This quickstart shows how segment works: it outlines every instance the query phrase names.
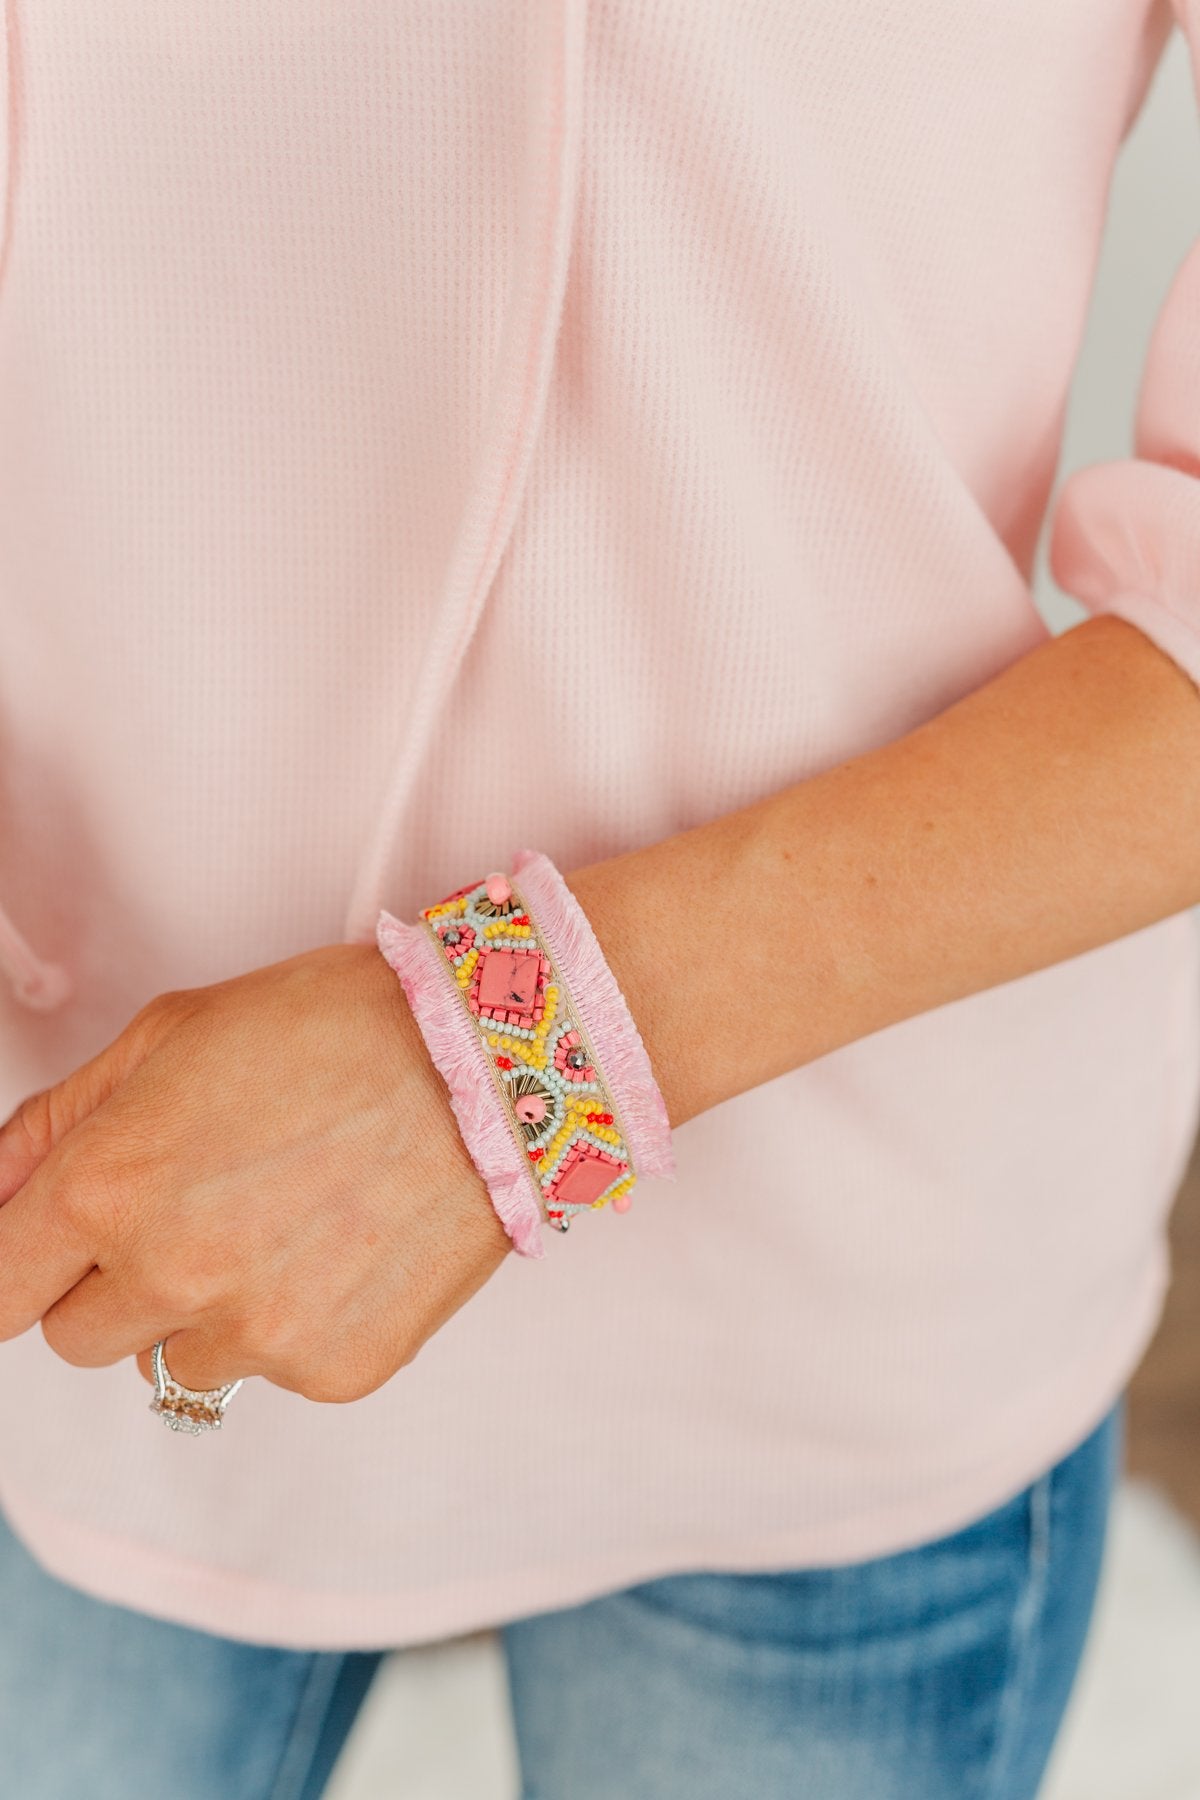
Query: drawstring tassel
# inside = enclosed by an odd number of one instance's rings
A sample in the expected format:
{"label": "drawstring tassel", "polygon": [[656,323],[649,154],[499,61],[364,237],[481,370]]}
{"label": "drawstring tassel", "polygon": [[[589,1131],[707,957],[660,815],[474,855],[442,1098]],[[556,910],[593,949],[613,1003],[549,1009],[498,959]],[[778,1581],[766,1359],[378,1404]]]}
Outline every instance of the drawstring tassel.
{"label": "drawstring tassel", "polygon": [[580,169],[587,0],[549,0],[548,73],[539,104],[538,126],[544,163],[525,199],[528,208],[499,355],[499,369],[475,478],[444,589],[435,611],[437,621],[395,751],[372,834],[360,856],[345,916],[344,933],[349,941],[367,941],[386,888],[390,857],[460,667],[479,622],[522,501],[544,415],[564,301]]}
{"label": "drawstring tassel", "polygon": [[62,1004],[73,992],[73,984],[65,968],[38,956],[4,911],[0,908],[0,965],[7,976],[16,999],[32,1011],[49,1012]]}

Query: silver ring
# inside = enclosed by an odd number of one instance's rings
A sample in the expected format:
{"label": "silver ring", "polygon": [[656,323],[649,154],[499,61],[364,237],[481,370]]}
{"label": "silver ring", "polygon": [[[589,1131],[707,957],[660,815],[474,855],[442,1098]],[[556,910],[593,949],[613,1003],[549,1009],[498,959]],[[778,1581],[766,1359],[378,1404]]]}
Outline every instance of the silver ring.
{"label": "silver ring", "polygon": [[195,1435],[207,1431],[220,1429],[226,1405],[242,1385],[242,1378],[212,1390],[190,1390],[174,1380],[167,1367],[164,1351],[164,1339],[154,1345],[151,1356],[155,1393],[149,1404],[152,1411],[158,1413],[169,1430]]}

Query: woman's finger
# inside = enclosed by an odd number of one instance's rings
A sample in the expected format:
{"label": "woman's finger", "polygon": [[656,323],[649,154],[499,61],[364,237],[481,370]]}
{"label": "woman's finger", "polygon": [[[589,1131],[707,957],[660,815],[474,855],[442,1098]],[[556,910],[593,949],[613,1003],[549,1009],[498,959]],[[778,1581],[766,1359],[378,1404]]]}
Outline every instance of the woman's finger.
{"label": "woman's finger", "polygon": [[9,1115],[0,1123],[0,1132],[2,1132],[17,1119],[23,1108],[28,1108],[37,1097],[36,1093],[31,1093],[23,1098],[11,1111]]}
{"label": "woman's finger", "polygon": [[[179,1385],[197,1391],[209,1391],[233,1382],[255,1372],[240,1362],[227,1330],[217,1325],[204,1325],[185,1329],[166,1335],[164,1356],[171,1379]],[[153,1385],[151,1360],[152,1348],[144,1348],[137,1355],[137,1366],[144,1379]]]}
{"label": "woman's finger", "polygon": [[70,1193],[53,1159],[37,1168],[7,1203],[0,1207],[0,1342],[15,1338],[38,1322],[46,1312],[92,1270],[97,1260],[98,1236],[76,1194]]}
{"label": "woman's finger", "polygon": [[144,1346],[192,1324],[194,1319],[181,1308],[157,1308],[136,1295],[125,1281],[112,1271],[93,1269],[51,1306],[42,1318],[42,1332],[50,1348],[65,1361],[77,1367],[104,1367],[138,1354]]}

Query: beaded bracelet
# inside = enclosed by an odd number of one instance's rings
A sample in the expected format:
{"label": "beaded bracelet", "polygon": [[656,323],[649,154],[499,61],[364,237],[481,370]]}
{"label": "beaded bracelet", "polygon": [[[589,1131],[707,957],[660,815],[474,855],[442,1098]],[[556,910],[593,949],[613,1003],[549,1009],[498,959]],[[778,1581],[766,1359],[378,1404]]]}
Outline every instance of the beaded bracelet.
{"label": "beaded bracelet", "polygon": [[445,1080],[464,1141],[518,1252],[541,1256],[543,1220],[565,1233],[573,1215],[608,1205],[625,1212],[638,1175],[674,1176],[669,1120],[639,1033],[585,916],[554,865],[542,854],[524,850],[514,859],[512,876],[498,872],[456,891],[421,912],[419,925],[407,925],[382,911],[376,930],[380,950],[399,976],[432,1057]]}

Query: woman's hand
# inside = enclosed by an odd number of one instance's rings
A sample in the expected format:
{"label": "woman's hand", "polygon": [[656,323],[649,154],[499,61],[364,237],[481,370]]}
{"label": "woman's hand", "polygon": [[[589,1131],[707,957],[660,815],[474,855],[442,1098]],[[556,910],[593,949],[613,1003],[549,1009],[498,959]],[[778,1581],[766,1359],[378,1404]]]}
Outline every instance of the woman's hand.
{"label": "woman's hand", "polygon": [[71,1364],[99,1367],[134,1354],[148,1380],[150,1346],[164,1337],[173,1378],[202,1390],[255,1373],[317,1401],[350,1401],[385,1383],[497,1268],[511,1246],[458,1132],[445,1086],[430,1060],[395,974],[374,947],[338,944],[209,987],[166,994],[145,1007],[110,1047],[54,1088],[28,1099],[0,1131],[0,1247],[0,1340],[16,1336],[40,1320],[49,1345]]}

